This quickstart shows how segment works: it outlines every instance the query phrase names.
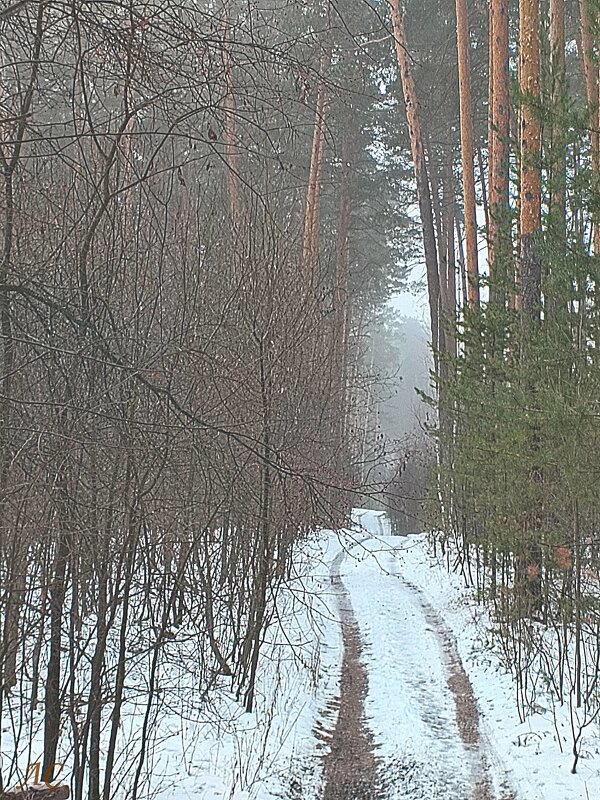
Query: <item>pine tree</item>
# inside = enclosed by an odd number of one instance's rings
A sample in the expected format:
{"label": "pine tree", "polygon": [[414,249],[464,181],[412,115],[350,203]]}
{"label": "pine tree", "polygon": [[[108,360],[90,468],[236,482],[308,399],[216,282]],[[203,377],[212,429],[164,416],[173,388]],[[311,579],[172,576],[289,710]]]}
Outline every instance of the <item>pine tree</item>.
{"label": "pine tree", "polygon": [[467,276],[467,303],[472,308],[477,308],[479,304],[478,243],[475,192],[473,130],[471,103],[471,70],[469,54],[469,33],[467,0],[456,0],[456,17],[460,110],[460,133],[465,229],[466,266]]}

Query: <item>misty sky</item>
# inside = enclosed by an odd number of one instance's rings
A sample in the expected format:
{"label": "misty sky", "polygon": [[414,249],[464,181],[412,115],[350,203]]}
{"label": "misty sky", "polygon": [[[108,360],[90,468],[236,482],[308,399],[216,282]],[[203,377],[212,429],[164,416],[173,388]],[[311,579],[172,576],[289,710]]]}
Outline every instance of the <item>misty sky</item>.
{"label": "misty sky", "polygon": [[404,316],[416,318],[429,330],[430,326],[425,266],[422,262],[414,265],[408,275],[409,290],[394,295],[390,298],[389,303],[392,307]]}

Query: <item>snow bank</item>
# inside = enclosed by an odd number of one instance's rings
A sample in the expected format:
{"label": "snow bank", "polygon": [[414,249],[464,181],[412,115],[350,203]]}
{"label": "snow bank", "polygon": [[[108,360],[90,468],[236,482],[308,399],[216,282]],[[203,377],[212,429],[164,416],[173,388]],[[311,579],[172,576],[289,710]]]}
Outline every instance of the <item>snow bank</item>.
{"label": "snow bank", "polygon": [[555,706],[549,693],[538,700],[539,712],[521,723],[517,712],[514,685],[510,672],[502,666],[500,657],[491,650],[493,623],[485,609],[476,602],[474,591],[466,586],[460,576],[449,573],[443,561],[431,555],[424,535],[393,539],[387,538],[383,543],[394,549],[397,566],[403,577],[420,588],[428,600],[439,612],[455,636],[460,656],[471,681],[481,714],[481,727],[490,749],[509,776],[510,783],[525,800],[586,800],[600,797],[600,741],[597,728],[590,727],[585,734],[577,775],[571,775],[571,730],[568,708]]}

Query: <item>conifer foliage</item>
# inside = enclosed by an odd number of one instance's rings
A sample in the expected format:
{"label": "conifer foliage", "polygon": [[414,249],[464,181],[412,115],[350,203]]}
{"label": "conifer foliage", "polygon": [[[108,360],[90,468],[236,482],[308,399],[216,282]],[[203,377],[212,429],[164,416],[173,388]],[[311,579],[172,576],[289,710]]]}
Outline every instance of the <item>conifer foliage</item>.
{"label": "conifer foliage", "polygon": [[[452,200],[453,230],[458,232],[459,293],[447,293],[439,338],[436,383],[438,463],[436,487],[441,503],[443,542],[457,547],[458,563],[493,611],[497,624],[496,642],[517,677],[519,707],[524,715],[534,708],[539,687],[549,686],[559,702],[571,704],[573,724],[573,771],[577,766],[581,731],[597,717],[600,625],[597,470],[600,372],[598,360],[598,102],[599,6],[594,0],[571,3],[522,0],[511,5],[503,0],[465,3],[443,4],[444,19],[455,17],[454,79],[459,96],[450,128],[451,171],[455,197],[463,186],[462,197]],[[437,200],[435,141],[433,135],[424,166],[434,214]],[[411,39],[398,26],[392,3],[397,48],[411,47]],[[442,224],[434,226],[438,254],[448,251]],[[427,77],[411,67],[416,95],[425,90]],[[474,268],[472,221],[476,215],[479,266]],[[487,68],[467,74],[468,60],[482,57]],[[424,103],[417,107],[422,131],[431,126]],[[402,18],[409,29],[411,7],[415,27],[418,12],[409,2]],[[422,65],[427,56],[417,41],[413,63]],[[398,64],[405,79],[407,56],[399,53]],[[409,129],[414,112],[405,89]],[[459,343],[454,354],[442,343],[451,339]],[[477,94],[487,119],[470,100]],[[438,285],[429,284],[430,297],[437,297]],[[473,163],[478,187],[473,200]],[[476,303],[473,281],[482,299]],[[436,280],[444,280],[441,265]]]}

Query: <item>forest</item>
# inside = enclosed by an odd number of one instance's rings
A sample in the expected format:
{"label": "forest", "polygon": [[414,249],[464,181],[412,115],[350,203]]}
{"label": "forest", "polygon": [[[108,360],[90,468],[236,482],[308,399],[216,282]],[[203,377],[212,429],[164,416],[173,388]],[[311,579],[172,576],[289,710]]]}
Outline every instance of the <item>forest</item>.
{"label": "forest", "polygon": [[[0,800],[60,800],[300,799],[588,800],[600,787],[600,430],[600,300],[600,1],[588,0],[0,0]],[[413,767],[426,748],[393,739],[377,687],[382,675],[407,702],[396,713],[445,720],[457,755],[434,773]],[[521,736],[553,742],[542,768],[549,787],[524,784],[533,764],[512,747]],[[431,649],[443,691],[408,703],[408,686]],[[411,292],[426,297],[426,327],[398,312],[394,299]],[[376,660],[378,615],[390,602],[385,641],[399,650],[392,661]],[[506,691],[506,752],[485,717]],[[424,634],[411,657],[402,615],[411,607]],[[460,599],[479,626],[476,640],[466,641],[467,623],[451,616]],[[480,681],[466,649],[507,675]],[[377,568],[397,582],[395,603]],[[437,595],[423,563],[446,589]],[[551,727],[535,727],[547,712]]]}

